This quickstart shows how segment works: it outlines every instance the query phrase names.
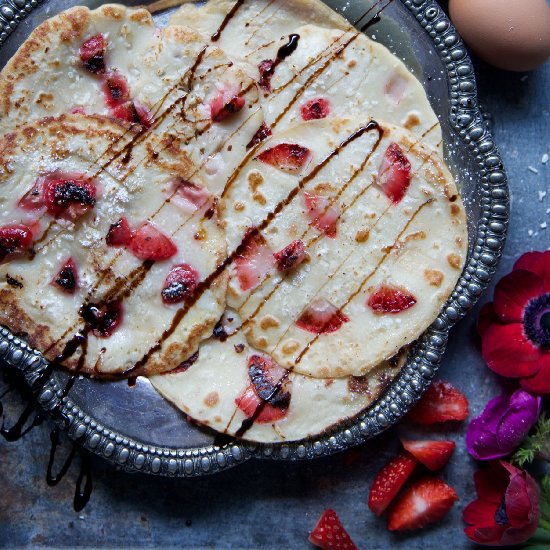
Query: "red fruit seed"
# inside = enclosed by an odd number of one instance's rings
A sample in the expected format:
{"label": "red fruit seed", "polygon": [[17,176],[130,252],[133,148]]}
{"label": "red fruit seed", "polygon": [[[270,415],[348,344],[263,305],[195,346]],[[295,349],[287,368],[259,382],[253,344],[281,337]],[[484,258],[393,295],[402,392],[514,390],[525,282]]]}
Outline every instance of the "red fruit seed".
{"label": "red fruit seed", "polygon": [[309,542],[324,550],[359,550],[341,523],[335,511],[331,509],[328,509],[323,512],[314,529],[309,536]]}
{"label": "red fruit seed", "polygon": [[411,455],[405,452],[390,460],[378,473],[373,482],[369,496],[368,506],[377,516],[381,516],[393,500],[401,488],[412,473],[417,464],[417,460]]}
{"label": "red fruit seed", "polygon": [[455,443],[452,441],[442,441],[420,440],[416,441],[401,439],[403,447],[415,457],[421,463],[432,471],[437,471],[441,469],[446,465],[453,453],[455,448]]}
{"label": "red fruit seed", "polygon": [[436,478],[425,478],[414,483],[398,500],[389,512],[388,521],[388,530],[393,531],[400,531],[420,529],[432,523],[438,522],[447,514],[458,499],[457,492],[441,480]]}

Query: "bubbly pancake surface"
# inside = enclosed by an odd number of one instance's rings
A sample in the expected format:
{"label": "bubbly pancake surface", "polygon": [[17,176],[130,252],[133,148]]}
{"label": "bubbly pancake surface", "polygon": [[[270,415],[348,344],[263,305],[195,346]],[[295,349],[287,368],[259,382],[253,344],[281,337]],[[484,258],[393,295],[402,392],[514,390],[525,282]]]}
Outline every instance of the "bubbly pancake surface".
{"label": "bubbly pancake surface", "polygon": [[[467,238],[465,212],[456,187],[443,161],[441,130],[421,84],[390,51],[353,29],[346,20],[316,0],[208,1],[205,5],[182,5],[165,29],[156,29],[148,12],[116,5],[68,10],[38,26],[0,75],[1,104],[0,185],[4,186],[0,216],[0,243],[6,253],[0,269],[1,322],[28,337],[29,343],[72,370],[107,377],[150,375],[154,387],[188,416],[225,434],[263,442],[292,441],[318,434],[360,413],[378,397],[405,362],[400,351],[428,327],[453,289],[465,261]],[[228,316],[234,326],[225,330]]]}

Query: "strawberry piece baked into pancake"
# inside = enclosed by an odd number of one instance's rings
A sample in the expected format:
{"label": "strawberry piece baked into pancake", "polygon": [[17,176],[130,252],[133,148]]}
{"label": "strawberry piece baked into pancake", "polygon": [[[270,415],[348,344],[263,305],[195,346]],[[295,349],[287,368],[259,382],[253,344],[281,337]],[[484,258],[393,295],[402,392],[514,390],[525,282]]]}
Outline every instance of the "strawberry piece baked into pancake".
{"label": "strawberry piece baked into pancake", "polygon": [[405,359],[404,353],[380,365],[366,376],[322,379],[292,373],[279,366],[270,356],[250,347],[238,326],[238,315],[229,310],[226,314],[238,328],[227,328],[233,335],[221,330],[221,337],[213,338],[202,343],[196,356],[175,372],[149,378],[152,384],[162,395],[195,421],[225,434],[261,442],[293,441],[320,434],[339,423],[355,416],[377,399],[401,368]]}
{"label": "strawberry piece baked into pancake", "polygon": [[[402,62],[382,45],[372,40],[354,28],[343,18],[327,8],[323,2],[315,0],[302,0],[295,2],[280,0],[247,0],[241,1],[210,0],[202,5],[184,4],[171,18],[172,24],[188,25],[227,51],[230,57],[246,66],[249,73],[260,85],[262,106],[266,124],[271,130],[284,128],[301,121],[328,117],[357,116],[381,119],[393,124],[405,127],[434,147],[440,147],[441,135],[439,123],[421,84]],[[360,24],[366,23],[376,12],[372,12]]]}
{"label": "strawberry piece baked into pancake", "polygon": [[454,287],[461,272],[467,248],[466,215],[453,180],[436,151],[424,145],[406,130],[374,121],[361,124],[346,118],[305,122],[266,140],[234,180],[221,204],[230,251],[237,249],[227,301],[242,317],[248,343],[273,357],[281,366],[303,374],[323,378],[363,375],[419,336],[429,326]]}
{"label": "strawberry piece baked into pancake", "polygon": [[129,158],[114,155],[106,164],[97,163],[102,154],[127,134],[136,136],[135,129],[104,118],[81,115],[68,115],[44,120],[7,135],[0,142],[0,183],[3,200],[0,215],[0,321],[16,332],[25,334],[30,344],[68,368],[97,376],[116,376],[160,372],[173,368],[195,352],[201,339],[208,337],[224,309],[226,285],[223,275],[210,282],[199,295],[195,291],[225,257],[226,243],[215,216],[207,215],[213,199],[198,179],[188,180],[196,169],[184,152],[168,149],[156,154],[151,143],[136,144]]}

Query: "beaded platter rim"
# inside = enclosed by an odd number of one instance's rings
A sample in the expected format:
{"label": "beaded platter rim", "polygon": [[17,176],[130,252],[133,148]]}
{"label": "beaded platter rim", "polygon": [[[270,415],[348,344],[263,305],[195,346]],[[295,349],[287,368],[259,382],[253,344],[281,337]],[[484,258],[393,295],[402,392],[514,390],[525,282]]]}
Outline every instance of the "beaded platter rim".
{"label": "beaded platter rim", "polygon": [[[405,366],[377,401],[359,416],[338,425],[321,436],[297,442],[266,444],[237,441],[219,447],[214,445],[191,449],[145,445],[97,422],[68,397],[61,397],[64,391],[54,379],[41,382],[49,363],[25,342],[4,328],[0,328],[0,359],[21,371],[40,404],[75,442],[126,471],[178,477],[194,477],[223,470],[254,457],[287,460],[308,459],[331,454],[364,442],[385,430],[404,415],[427,388],[441,361],[447,342],[450,328],[470,310],[488,285],[495,271],[505,243],[508,222],[509,202],[507,180],[501,158],[477,101],[477,93],[473,66],[462,41],[443,10],[434,0],[400,0],[431,38],[447,70],[451,107],[450,124],[476,163],[480,198],[480,219],[471,237],[471,248],[467,264],[452,294],[435,321],[414,345]],[[44,0],[0,0],[0,48],[10,34],[29,13],[41,4]]]}

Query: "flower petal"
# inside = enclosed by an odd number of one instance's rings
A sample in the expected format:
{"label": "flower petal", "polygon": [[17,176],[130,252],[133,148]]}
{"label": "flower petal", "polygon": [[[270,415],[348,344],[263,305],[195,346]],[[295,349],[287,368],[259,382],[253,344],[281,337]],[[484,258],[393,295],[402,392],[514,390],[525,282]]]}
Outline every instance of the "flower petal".
{"label": "flower petal", "polygon": [[467,505],[463,512],[463,519],[465,523],[479,527],[491,526],[495,524],[495,514],[498,508],[498,504],[481,499],[477,499]]}
{"label": "flower petal", "polygon": [[500,505],[506,489],[508,485],[509,476],[507,472],[501,467],[499,462],[493,462],[490,466],[478,471],[474,475],[474,481],[477,493],[479,498],[495,504],[495,511]]}
{"label": "flower petal", "polygon": [[511,526],[517,528],[521,528],[528,526],[534,522],[537,523],[540,514],[539,509],[539,505],[538,488],[533,478],[524,471],[517,468],[505,462],[501,462],[502,466],[510,473],[510,481],[505,494],[505,498],[506,514]]}
{"label": "flower petal", "polygon": [[488,302],[482,307],[478,317],[477,326],[478,335],[482,336],[488,327],[492,324],[499,323],[499,318],[496,313],[492,302]]}
{"label": "flower petal", "polygon": [[530,271],[540,276],[544,282],[544,292],[550,292],[550,251],[539,252],[535,251],[536,252],[529,252],[522,255],[515,264],[513,270],[523,270]]}
{"label": "flower petal", "polygon": [[501,538],[506,528],[507,527],[494,524],[493,526],[481,527],[479,528],[474,526],[465,528],[465,533],[471,540],[480,544],[499,546]]}
{"label": "flower petal", "polygon": [[546,395],[550,394],[550,353],[546,351],[539,360],[539,370],[534,376],[523,378],[520,381],[521,386],[528,391],[538,395]]}
{"label": "flower petal", "polygon": [[538,275],[529,271],[523,270],[515,270],[501,279],[496,285],[494,295],[494,303],[495,311],[503,322],[522,322],[525,307],[530,300],[543,294],[543,279]]}
{"label": "flower petal", "polygon": [[516,323],[504,325],[491,325],[483,335],[482,344],[482,355],[489,368],[498,374],[512,378],[521,378],[535,375],[539,370],[539,365],[542,355],[541,351],[532,344],[523,333],[523,325]]}

